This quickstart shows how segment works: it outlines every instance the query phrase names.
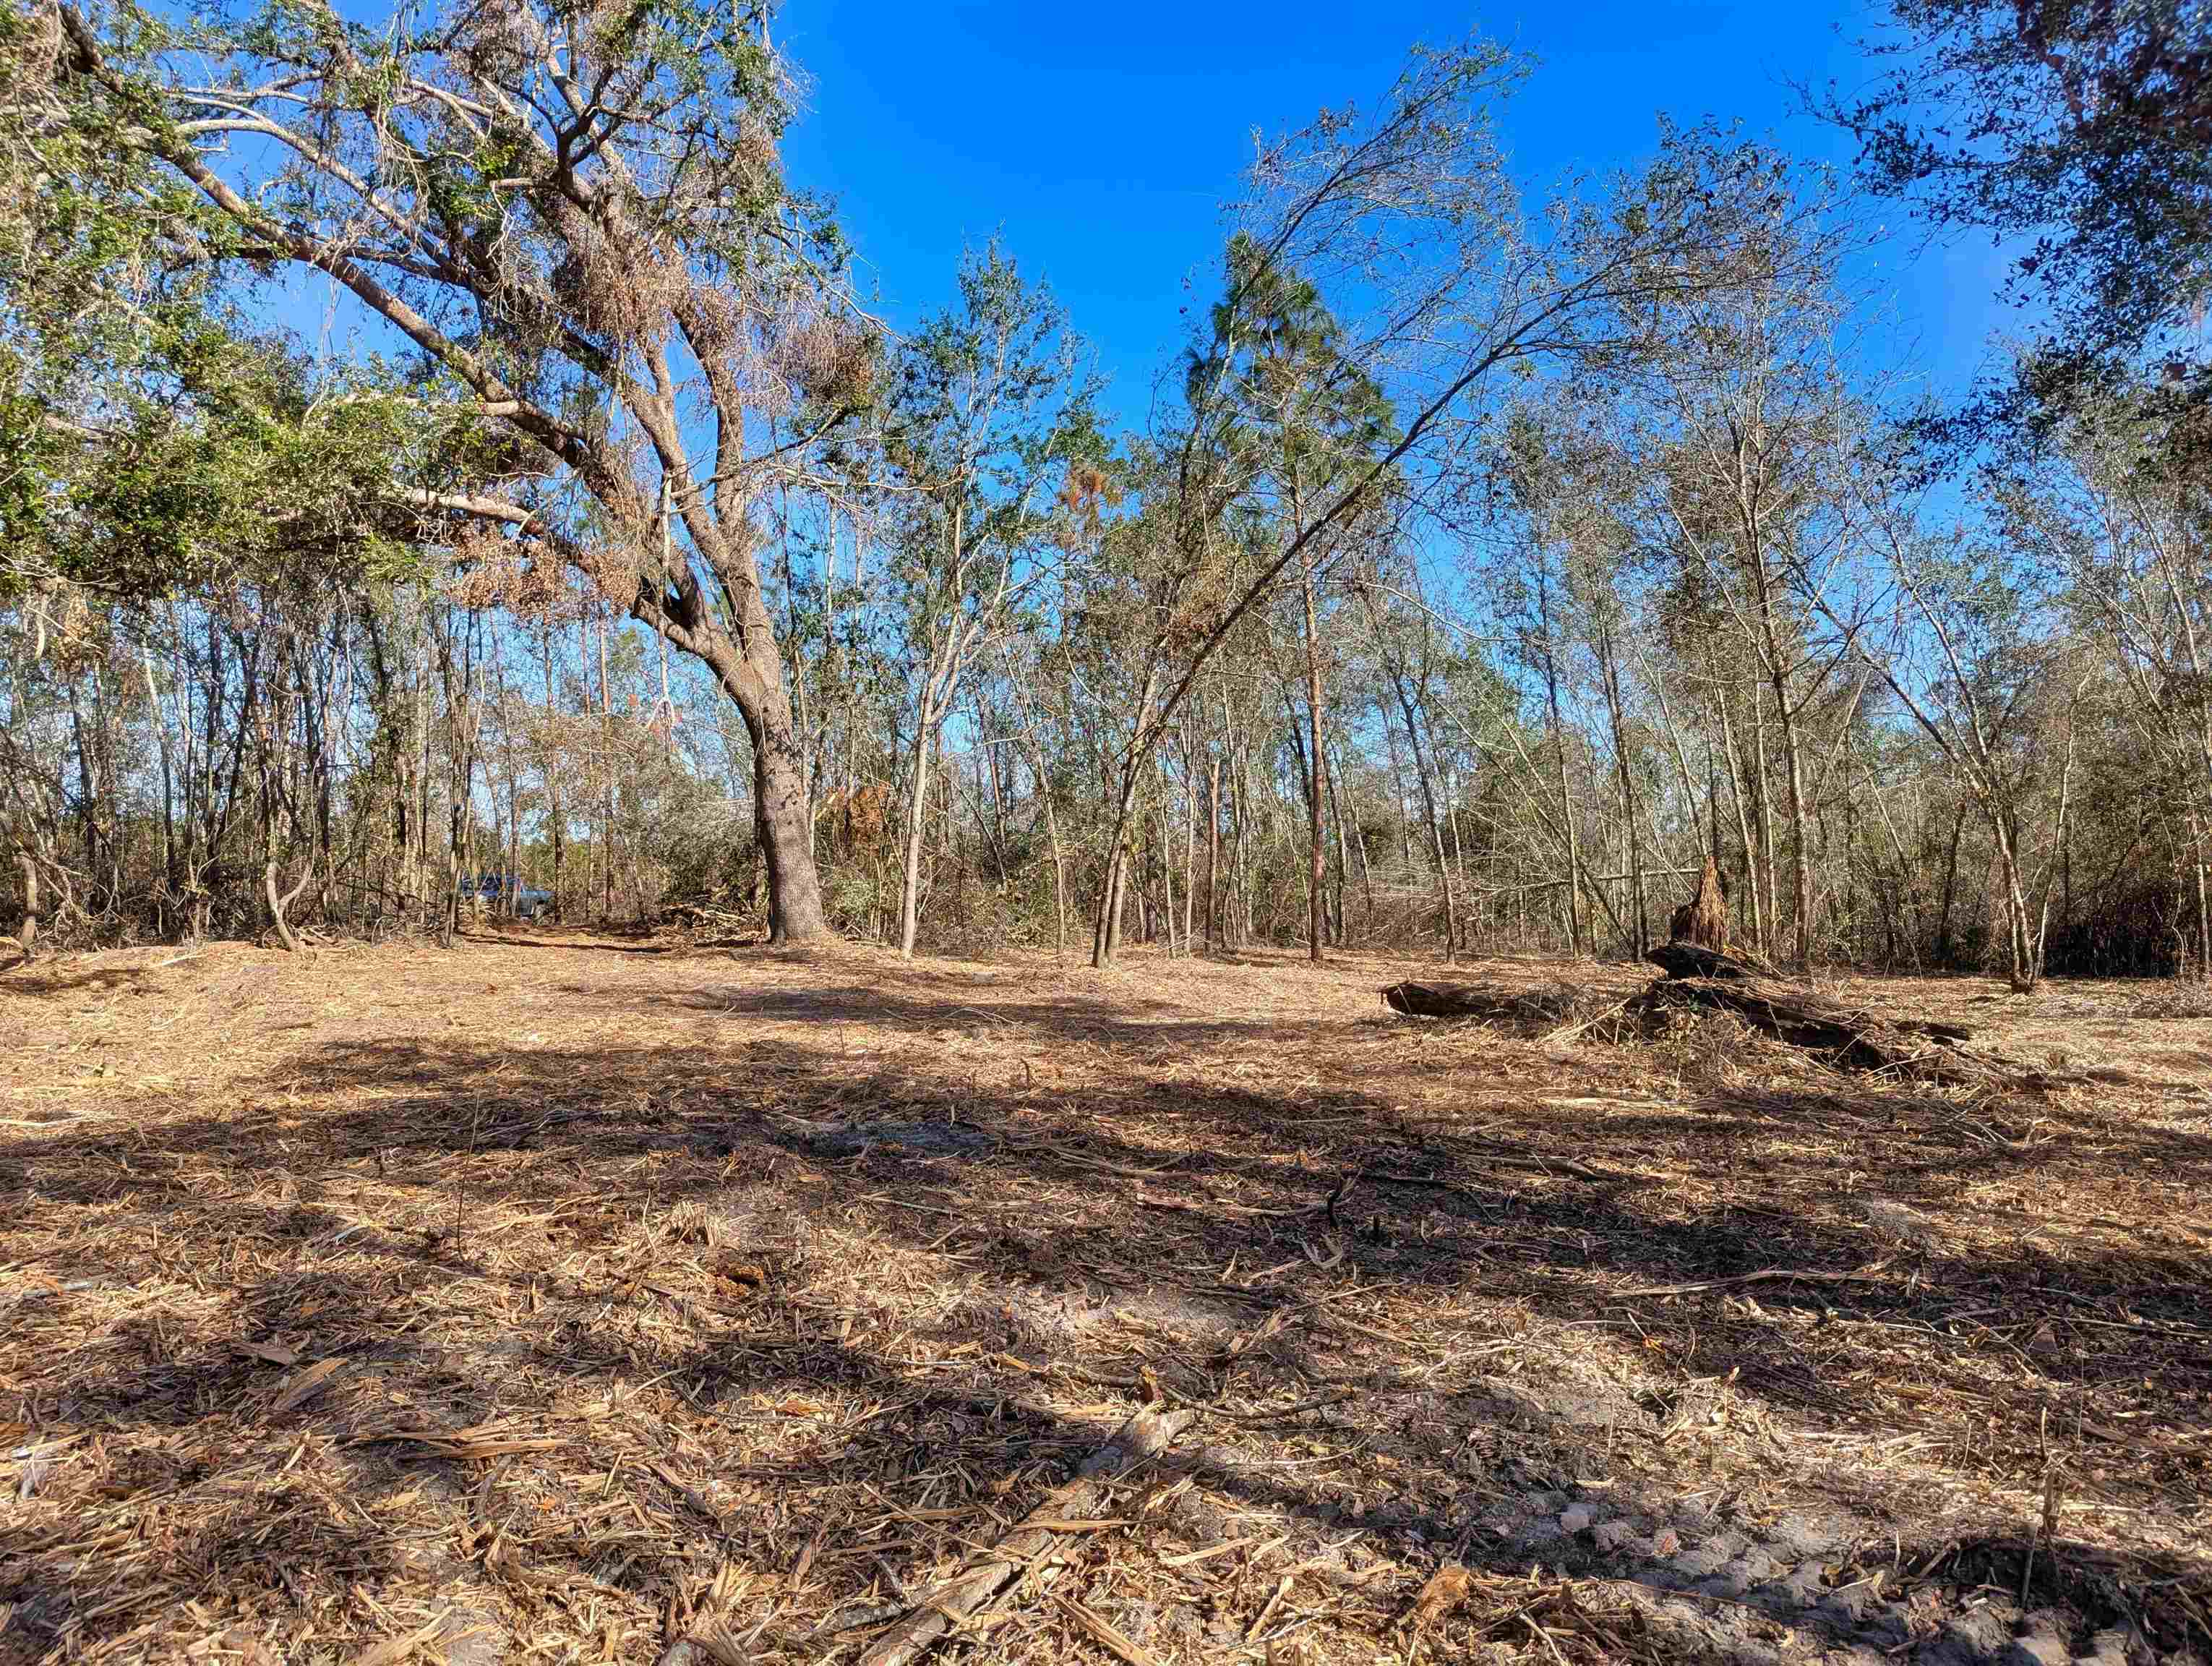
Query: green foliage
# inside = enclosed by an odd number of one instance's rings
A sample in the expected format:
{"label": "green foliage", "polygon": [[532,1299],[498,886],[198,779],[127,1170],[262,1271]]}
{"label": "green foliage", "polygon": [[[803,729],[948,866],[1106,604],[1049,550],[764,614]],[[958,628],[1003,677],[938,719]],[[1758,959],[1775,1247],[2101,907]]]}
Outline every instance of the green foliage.
{"label": "green foliage", "polygon": [[901,489],[894,575],[914,609],[989,614],[1016,601],[1040,576],[1047,543],[1079,538],[1096,521],[1109,452],[1095,404],[1099,384],[1083,344],[1048,289],[1025,282],[1012,258],[994,244],[963,261],[958,304],[926,324],[903,344],[884,397],[883,447]]}
{"label": "green foliage", "polygon": [[1395,414],[1381,387],[1349,353],[1340,328],[1312,283],[1264,251],[1248,234],[1233,236],[1224,256],[1224,295],[1212,310],[1212,343],[1186,362],[1186,385],[1192,408],[1215,423],[1214,441],[1289,499],[1325,494],[1355,466],[1388,450],[1397,436]]}
{"label": "green foliage", "polygon": [[2039,353],[2009,396],[1991,403],[1996,415],[2066,405],[2112,361],[2149,356],[2200,401],[2212,393],[2212,365],[2194,328],[2212,292],[2212,19],[2194,0],[2116,0],[2112,3],[2015,3],[2014,0],[1891,0],[1895,34],[1875,47],[1894,66],[1867,96],[1827,106],[1859,139],[1861,172],[1875,189],[1911,198],[1936,228],[1985,229],[2027,243],[2013,261],[2011,297],[2049,309]]}
{"label": "green foliage", "polygon": [[[394,566],[393,519],[384,512],[416,438],[393,376],[374,362],[324,378],[280,339],[251,330],[201,257],[226,246],[200,199],[155,165],[125,123],[159,119],[131,99],[119,101],[71,68],[71,47],[45,12],[0,8],[0,95],[25,143],[0,166],[13,190],[0,219],[0,531],[7,549],[0,584],[59,578],[119,599],[147,599],[235,576]],[[152,21],[126,10],[117,21],[127,51],[158,35]]]}

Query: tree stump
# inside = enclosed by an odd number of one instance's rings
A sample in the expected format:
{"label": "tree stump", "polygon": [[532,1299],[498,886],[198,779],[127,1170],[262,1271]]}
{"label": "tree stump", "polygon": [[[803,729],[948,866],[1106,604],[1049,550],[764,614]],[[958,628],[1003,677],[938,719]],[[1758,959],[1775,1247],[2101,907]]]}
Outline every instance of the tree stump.
{"label": "tree stump", "polygon": [[21,930],[15,940],[20,947],[24,963],[27,964],[36,958],[40,923],[39,875],[34,860],[27,849],[18,848],[16,860],[22,877],[24,891],[24,908]]}
{"label": "tree stump", "polygon": [[1727,952],[1728,916],[1726,891],[1716,860],[1708,855],[1693,898],[1674,910],[1670,924],[1670,937],[1674,941],[1692,944],[1723,955]]}

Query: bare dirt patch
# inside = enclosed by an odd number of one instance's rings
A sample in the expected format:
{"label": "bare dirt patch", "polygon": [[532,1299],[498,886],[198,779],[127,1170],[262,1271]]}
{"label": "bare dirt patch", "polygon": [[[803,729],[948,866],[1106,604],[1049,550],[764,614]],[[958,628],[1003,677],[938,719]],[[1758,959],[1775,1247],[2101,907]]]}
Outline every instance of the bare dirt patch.
{"label": "bare dirt patch", "polygon": [[[1006,1660],[1813,1659],[2116,1660],[2210,1653],[2212,1022],[2129,986],[2058,985],[2023,1003],[1971,981],[1845,984],[1853,1002],[1963,1023],[2051,1075],[2001,1092],[1838,1073],[1710,1014],[1656,1038],[1559,1037],[1388,1014],[1378,986],[1435,970],[1395,960],[1146,961],[1103,976],[1037,961],[902,964],[858,949],[803,958],[550,933],[285,957],[237,946],[96,955],[0,976],[0,1660],[647,1661],[685,1635],[765,1660],[855,1660],[1149,1404],[1199,1414],[1180,1440],[1113,1487],[1111,1525],[1072,1533],[939,1651]],[[1504,988],[1634,990],[1638,969],[1495,961],[1453,972]]]}

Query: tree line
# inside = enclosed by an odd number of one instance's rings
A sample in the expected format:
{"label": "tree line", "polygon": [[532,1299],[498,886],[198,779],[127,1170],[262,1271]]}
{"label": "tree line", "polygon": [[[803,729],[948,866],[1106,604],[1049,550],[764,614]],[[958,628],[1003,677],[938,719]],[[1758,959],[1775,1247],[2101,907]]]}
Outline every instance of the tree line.
{"label": "tree line", "polygon": [[[872,315],[834,218],[782,173],[793,84],[765,5],[499,3],[359,22],[313,0],[180,13],[19,0],[0,15],[0,350],[7,355],[0,569],[0,803],[20,945],[457,929],[479,873],[523,876],[568,920],[634,921],[681,906],[799,943],[841,929],[899,945],[1037,943],[1107,964],[1133,939],[1178,953],[1259,943],[1640,952],[1711,865],[1740,944],[1777,962],[1990,970],[2212,974],[2212,769],[2201,307],[2212,55],[2168,0],[2073,13],[1899,0],[1867,96],[1805,95],[1862,145],[1848,178],[1725,126],[1663,127],[1651,157],[1525,205],[1505,160],[1521,58],[1483,40],[1413,54],[1393,87],[1259,145],[1200,314],[1139,423],[1115,419],[1079,325],[1003,246],[971,251],[945,310],[906,329]],[[2033,328],[1961,408],[1916,398],[1864,272],[1887,200],[1906,196],[1935,223],[2031,235],[2013,279]],[[1964,156],[1946,117],[1983,116]]]}

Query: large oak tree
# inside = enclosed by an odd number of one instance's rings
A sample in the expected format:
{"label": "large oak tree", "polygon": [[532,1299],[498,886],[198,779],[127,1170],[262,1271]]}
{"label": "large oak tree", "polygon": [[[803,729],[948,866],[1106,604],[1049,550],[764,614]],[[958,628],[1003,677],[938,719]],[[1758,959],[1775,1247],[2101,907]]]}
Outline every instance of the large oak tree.
{"label": "large oak tree", "polygon": [[[253,12],[219,12],[184,35],[129,10],[100,22],[61,12],[60,76],[104,98],[114,132],[198,192],[208,214],[207,258],[320,273],[378,330],[416,354],[447,416],[511,437],[514,469],[493,483],[468,475],[410,489],[424,513],[501,523],[540,556],[578,568],[617,605],[706,666],[743,714],[753,751],[756,824],[769,878],[771,937],[801,940],[826,932],[782,654],[757,561],[754,506],[765,485],[867,396],[872,340],[835,282],[835,231],[782,185],[777,151],[790,89],[768,40],[765,8],[659,0],[592,6],[521,0],[403,11],[376,27],[349,21],[316,0],[284,0]],[[764,443],[767,418],[798,439]]]}

